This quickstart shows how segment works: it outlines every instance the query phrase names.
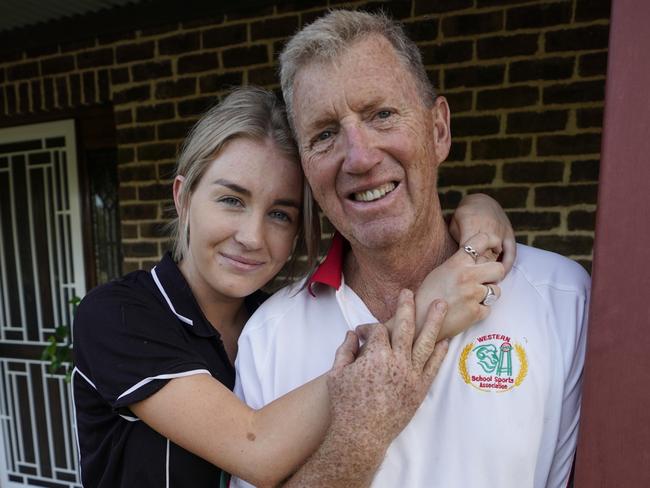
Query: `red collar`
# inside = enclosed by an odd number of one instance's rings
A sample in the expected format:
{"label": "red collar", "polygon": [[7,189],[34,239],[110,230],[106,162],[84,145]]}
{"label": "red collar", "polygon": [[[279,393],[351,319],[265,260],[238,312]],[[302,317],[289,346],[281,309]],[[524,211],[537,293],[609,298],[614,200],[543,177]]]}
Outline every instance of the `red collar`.
{"label": "red collar", "polygon": [[344,250],[346,241],[337,231],[332,238],[330,247],[325,258],[322,262],[316,269],[309,279],[307,285],[307,289],[312,296],[315,296],[312,286],[316,283],[320,283],[331,287],[338,290],[341,284],[342,278],[343,262]]}

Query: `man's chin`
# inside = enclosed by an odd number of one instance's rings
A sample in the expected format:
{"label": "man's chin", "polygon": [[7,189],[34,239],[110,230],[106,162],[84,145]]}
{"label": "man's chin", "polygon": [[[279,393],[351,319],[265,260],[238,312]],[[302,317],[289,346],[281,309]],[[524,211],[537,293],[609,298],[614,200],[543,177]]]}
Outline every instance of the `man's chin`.
{"label": "man's chin", "polygon": [[348,238],[353,248],[358,247],[370,250],[387,250],[394,246],[402,246],[406,230],[403,226],[392,226],[385,223],[365,224],[361,229],[355,229]]}

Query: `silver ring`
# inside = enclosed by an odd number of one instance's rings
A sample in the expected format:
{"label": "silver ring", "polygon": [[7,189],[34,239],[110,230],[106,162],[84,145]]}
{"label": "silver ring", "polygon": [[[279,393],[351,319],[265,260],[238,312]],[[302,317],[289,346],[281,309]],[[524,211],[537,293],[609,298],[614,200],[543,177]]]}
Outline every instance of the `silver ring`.
{"label": "silver ring", "polygon": [[471,246],[469,245],[465,245],[463,248],[464,251],[468,254],[473,257],[474,261],[476,262],[479,256],[478,252]]}
{"label": "silver ring", "polygon": [[491,306],[492,305],[496,302],[498,298],[493,289],[489,284],[486,284],[486,292],[484,297],[480,304],[487,306]]}

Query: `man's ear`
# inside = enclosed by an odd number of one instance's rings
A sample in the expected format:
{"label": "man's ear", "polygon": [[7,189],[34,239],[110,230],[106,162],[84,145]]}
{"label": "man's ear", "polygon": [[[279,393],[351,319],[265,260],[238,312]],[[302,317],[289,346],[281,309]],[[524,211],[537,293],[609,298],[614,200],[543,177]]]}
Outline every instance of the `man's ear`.
{"label": "man's ear", "polygon": [[435,101],[431,111],[433,119],[433,124],[434,134],[433,132],[436,159],[438,165],[444,161],[449,155],[451,144],[450,117],[450,111],[447,100],[444,96],[438,96]]}
{"label": "man's ear", "polygon": [[173,184],[173,196],[175,208],[178,216],[181,217],[181,207],[180,196],[182,187],[184,183],[185,177],[180,175],[175,177]]}

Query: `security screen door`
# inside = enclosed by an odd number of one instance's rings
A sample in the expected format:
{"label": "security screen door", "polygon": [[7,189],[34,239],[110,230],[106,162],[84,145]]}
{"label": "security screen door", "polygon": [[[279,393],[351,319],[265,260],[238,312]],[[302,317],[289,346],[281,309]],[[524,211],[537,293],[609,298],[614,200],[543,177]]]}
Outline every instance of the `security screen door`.
{"label": "security screen door", "polygon": [[50,373],[40,356],[48,338],[58,326],[71,324],[72,314],[70,299],[85,294],[85,280],[82,241],[81,217],[74,120],[56,122],[0,129],[0,486],[9,488],[31,486],[65,488],[79,487],[77,447],[73,423],[72,396],[63,375]]}

